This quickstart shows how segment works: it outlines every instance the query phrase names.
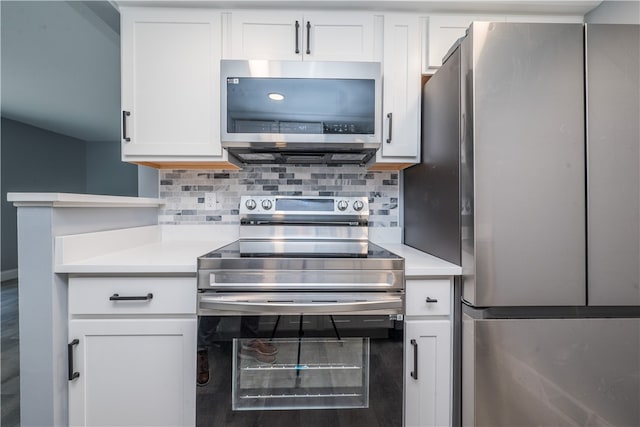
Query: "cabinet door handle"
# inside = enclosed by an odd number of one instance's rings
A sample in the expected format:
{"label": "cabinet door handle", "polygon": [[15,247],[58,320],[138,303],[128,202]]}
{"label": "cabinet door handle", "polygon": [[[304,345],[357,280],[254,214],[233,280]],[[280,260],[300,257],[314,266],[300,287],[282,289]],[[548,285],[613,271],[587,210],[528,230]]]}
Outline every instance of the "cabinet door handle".
{"label": "cabinet door handle", "polygon": [[79,340],[75,338],[72,342],[68,344],[68,380],[71,381],[79,377],[81,373],[77,372],[74,372],[73,353],[73,348],[74,346],[79,344]]}
{"label": "cabinet door handle", "polygon": [[392,113],[388,113],[387,116],[387,117],[389,120],[389,126],[388,137],[386,141],[387,143],[391,143],[392,139]]}
{"label": "cabinet door handle", "polygon": [[299,21],[295,21],[295,54],[299,54],[300,53],[299,46],[299,36],[300,26]]}
{"label": "cabinet door handle", "polygon": [[128,111],[122,111],[122,126],[123,138],[126,142],[130,142],[131,138],[127,136],[127,130],[126,123],[127,125],[127,120],[126,118],[132,114]]}
{"label": "cabinet door handle", "polygon": [[416,381],[418,378],[418,344],[416,340],[411,338],[410,342],[413,347],[414,359],[414,370],[410,373],[411,377],[415,379]]}
{"label": "cabinet door handle", "polygon": [[146,294],[148,295],[142,296],[120,296],[119,294],[115,293],[108,299],[111,301],[149,301],[153,298],[153,294],[151,293]]}
{"label": "cabinet door handle", "polygon": [[307,44],[306,53],[307,55],[311,53],[310,48],[310,32],[311,26],[310,21],[307,21],[306,25],[307,33],[307,41],[306,39]]}
{"label": "cabinet door handle", "polygon": [[428,297],[426,299],[426,303],[437,303],[438,301],[437,299]]}

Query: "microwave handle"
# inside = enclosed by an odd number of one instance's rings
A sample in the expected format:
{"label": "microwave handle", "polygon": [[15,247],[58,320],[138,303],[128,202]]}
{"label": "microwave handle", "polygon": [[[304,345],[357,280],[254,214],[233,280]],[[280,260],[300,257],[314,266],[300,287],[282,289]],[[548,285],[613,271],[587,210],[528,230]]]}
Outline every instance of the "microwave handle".
{"label": "microwave handle", "polygon": [[296,20],[295,23],[295,54],[299,54],[300,53],[299,46],[299,39],[300,25],[299,21]]}

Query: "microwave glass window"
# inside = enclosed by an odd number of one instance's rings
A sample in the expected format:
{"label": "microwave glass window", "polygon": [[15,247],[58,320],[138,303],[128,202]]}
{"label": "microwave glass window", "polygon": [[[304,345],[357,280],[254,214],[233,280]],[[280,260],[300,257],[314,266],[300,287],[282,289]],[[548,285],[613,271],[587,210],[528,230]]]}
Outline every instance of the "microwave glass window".
{"label": "microwave glass window", "polygon": [[288,78],[237,78],[229,77],[227,81],[227,133],[315,134],[354,134],[373,135],[375,130],[375,81],[371,79],[310,79]]}

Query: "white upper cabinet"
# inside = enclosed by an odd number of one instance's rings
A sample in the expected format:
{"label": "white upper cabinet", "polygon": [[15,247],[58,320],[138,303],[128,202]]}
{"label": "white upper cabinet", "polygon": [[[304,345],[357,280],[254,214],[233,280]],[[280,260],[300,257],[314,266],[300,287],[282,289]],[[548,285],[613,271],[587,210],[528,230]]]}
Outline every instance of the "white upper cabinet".
{"label": "white upper cabinet", "polygon": [[221,148],[219,126],[219,62],[221,55],[221,22],[220,13],[212,10],[157,8],[121,8],[122,103],[122,160],[135,162],[156,161],[184,161],[227,160]]}
{"label": "white upper cabinet", "polygon": [[225,49],[224,57],[230,59],[306,60],[321,61],[371,61],[376,59],[374,37],[374,14],[364,12],[313,12],[279,11],[233,11],[229,14],[230,26],[228,32],[230,40],[226,41],[228,53]]}
{"label": "white upper cabinet", "polygon": [[383,134],[381,148],[377,155],[377,163],[390,163],[409,164],[419,162],[420,158],[419,144],[420,140],[421,78],[421,36],[420,19],[417,15],[399,14],[385,14],[384,19],[383,82]]}

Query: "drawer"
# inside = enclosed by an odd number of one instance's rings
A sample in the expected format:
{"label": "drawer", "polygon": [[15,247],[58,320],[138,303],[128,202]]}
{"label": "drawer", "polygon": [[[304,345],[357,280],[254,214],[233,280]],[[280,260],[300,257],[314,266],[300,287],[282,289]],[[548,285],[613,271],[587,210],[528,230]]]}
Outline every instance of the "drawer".
{"label": "drawer", "polygon": [[[151,314],[195,314],[197,305],[197,289],[195,277],[70,277],[69,281],[69,315],[110,315]],[[146,297],[150,295],[149,299],[125,299],[129,297]]]}
{"label": "drawer", "polygon": [[451,288],[452,284],[449,279],[435,279],[431,280],[406,280],[406,316],[443,315],[449,315],[451,310]]}

